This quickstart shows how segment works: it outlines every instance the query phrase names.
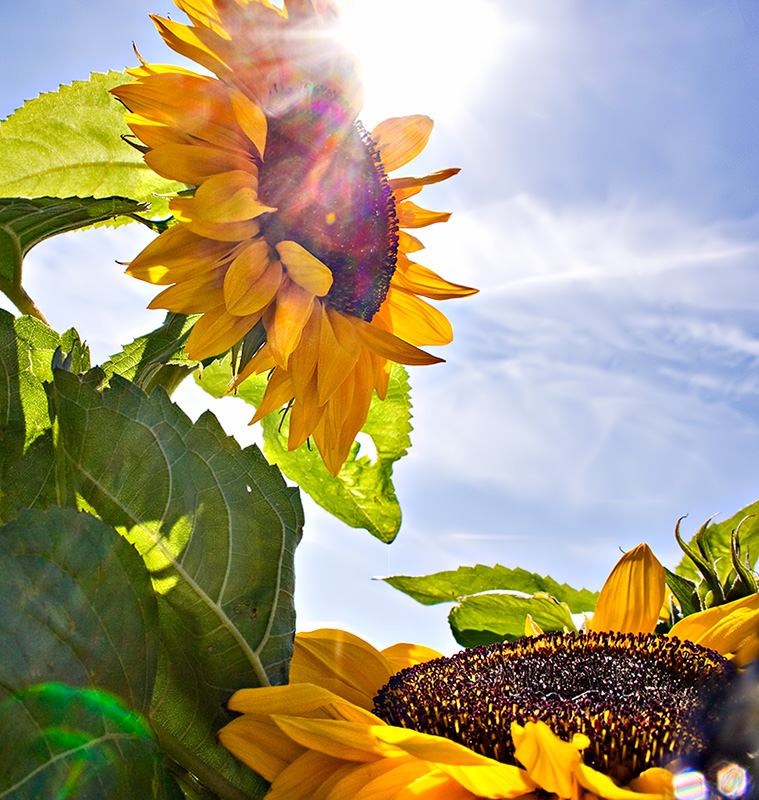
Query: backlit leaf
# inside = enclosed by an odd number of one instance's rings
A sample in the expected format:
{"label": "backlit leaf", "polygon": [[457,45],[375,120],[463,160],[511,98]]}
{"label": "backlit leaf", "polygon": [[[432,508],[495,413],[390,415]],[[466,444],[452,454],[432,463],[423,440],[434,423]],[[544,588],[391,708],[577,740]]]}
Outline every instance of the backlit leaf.
{"label": "backlit leaf", "polygon": [[[279,466],[284,474],[296,483],[320,505],[336,517],[352,527],[365,529],[381,541],[389,543],[395,539],[401,524],[401,512],[392,481],[394,463],[406,453],[411,444],[409,434],[411,430],[409,388],[406,371],[399,365],[394,365],[386,400],[380,402],[375,394],[363,432],[371,438],[377,451],[376,460],[362,453],[358,444],[354,445],[348,460],[336,478],[328,472],[315,446],[307,443],[291,453],[287,451],[288,420],[275,413],[270,414],[262,421],[264,437],[264,451],[268,459]],[[231,376],[229,363],[227,359],[204,368],[196,377],[198,384],[215,397],[225,396]],[[237,395],[255,408],[259,404],[266,387],[266,376],[258,376],[241,383]]]}
{"label": "backlit leaf", "polygon": [[0,197],[128,197],[140,202],[150,202],[152,216],[167,216],[169,201],[156,195],[171,193],[186,187],[159,177],[146,166],[140,152],[126,143],[120,136],[131,133],[123,120],[124,107],[109,93],[109,89],[132,80],[127,75],[115,72],[92,74],[88,81],[78,81],[31,100],[0,124],[0,163],[4,164],[0,177]]}
{"label": "backlit leaf", "polygon": [[294,634],[293,557],[303,520],[297,489],[287,488],[278,470],[266,463],[257,447],[241,450],[208,411],[194,425],[159,386],[149,396],[119,376],[112,377],[110,389],[96,390],[104,375],[97,370],[84,377],[56,370],[52,395],[71,484],[81,503],[125,535],[144,557],[159,599],[162,647],[151,721],[173,757],[195,774],[204,764],[244,791],[258,797],[264,785],[215,741],[216,731],[231,718],[224,705],[236,689],[286,681]]}

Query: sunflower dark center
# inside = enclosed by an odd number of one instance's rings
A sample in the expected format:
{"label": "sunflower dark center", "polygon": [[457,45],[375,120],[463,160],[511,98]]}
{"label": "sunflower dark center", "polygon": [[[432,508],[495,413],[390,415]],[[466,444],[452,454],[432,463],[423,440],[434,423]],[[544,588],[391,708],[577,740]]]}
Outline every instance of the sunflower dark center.
{"label": "sunflower dark center", "polygon": [[445,737],[499,761],[516,764],[509,723],[542,720],[561,738],[568,741],[578,732],[587,735],[592,744],[584,753],[585,763],[625,783],[650,766],[665,764],[675,756],[694,756],[707,745],[705,731],[712,693],[735,675],[733,665],[714,651],[674,638],[651,634],[569,633],[543,635],[513,642],[474,648],[401,671],[374,698],[374,712],[387,723]]}
{"label": "sunflower dark center", "polygon": [[352,112],[330,93],[316,88],[276,95],[277,107],[268,111],[267,143],[259,176],[258,194],[262,202],[279,210],[262,218],[262,234],[272,246],[283,240],[296,241],[330,268],[335,279],[326,300],[335,308],[370,322],[385,298],[396,265],[398,224],[393,197],[382,164],[372,141]]}

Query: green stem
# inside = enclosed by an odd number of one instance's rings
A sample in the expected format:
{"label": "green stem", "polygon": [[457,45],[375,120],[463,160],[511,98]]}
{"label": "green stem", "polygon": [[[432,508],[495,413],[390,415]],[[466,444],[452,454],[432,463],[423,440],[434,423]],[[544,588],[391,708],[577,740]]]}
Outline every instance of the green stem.
{"label": "green stem", "polygon": [[245,793],[236,787],[214,769],[205,763],[196,756],[162,726],[151,720],[151,725],[158,738],[160,746],[164,753],[182,768],[197,779],[201,785],[210,790],[221,800],[252,800],[251,796]]}
{"label": "green stem", "polygon": [[34,317],[50,327],[49,323],[43,314],[21,285],[14,284],[4,278],[0,277],[0,289],[13,303],[22,314]]}

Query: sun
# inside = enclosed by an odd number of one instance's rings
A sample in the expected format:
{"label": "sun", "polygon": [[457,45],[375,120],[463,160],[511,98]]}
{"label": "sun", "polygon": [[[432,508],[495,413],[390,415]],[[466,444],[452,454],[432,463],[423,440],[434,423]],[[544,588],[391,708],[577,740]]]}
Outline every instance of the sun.
{"label": "sun", "polygon": [[458,0],[344,0],[340,5],[341,22],[337,34],[359,58],[365,89],[365,106],[361,116],[371,122],[394,114],[425,113],[438,120],[460,99],[487,84],[488,70],[503,51],[504,43],[514,35],[499,4],[486,0],[470,0],[465,5]]}

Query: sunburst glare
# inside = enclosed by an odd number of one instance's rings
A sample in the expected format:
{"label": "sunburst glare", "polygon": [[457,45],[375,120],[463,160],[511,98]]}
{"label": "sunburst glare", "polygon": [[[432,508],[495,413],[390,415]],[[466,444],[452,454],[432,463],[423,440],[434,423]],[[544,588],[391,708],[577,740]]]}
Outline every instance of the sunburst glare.
{"label": "sunburst glare", "polygon": [[500,57],[506,43],[526,34],[521,25],[504,26],[502,9],[488,0],[471,0],[465,7],[455,0],[346,0],[341,5],[340,36],[359,58],[365,89],[365,109],[362,116],[371,120],[392,114],[427,113],[438,119],[453,97],[470,96],[477,86],[485,85],[488,68]]}

